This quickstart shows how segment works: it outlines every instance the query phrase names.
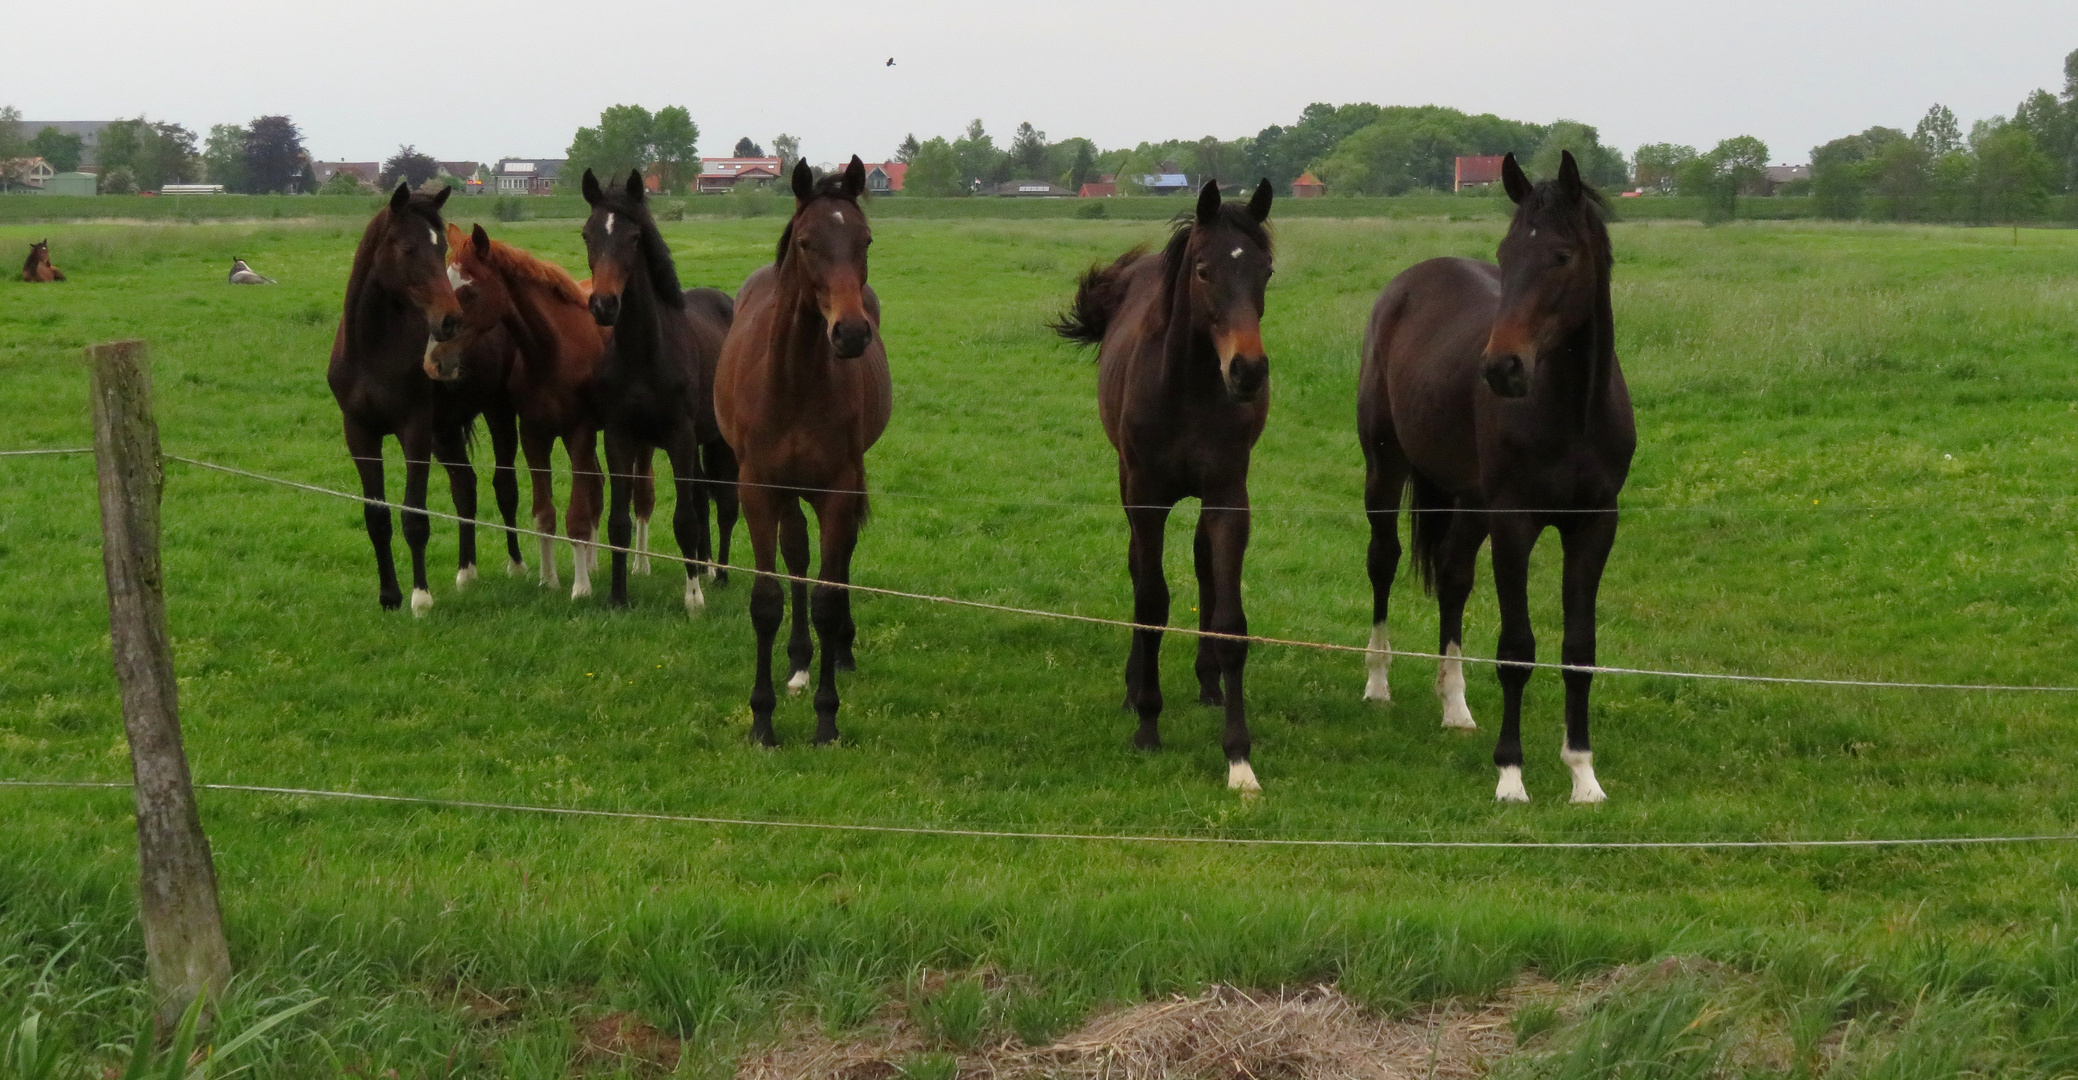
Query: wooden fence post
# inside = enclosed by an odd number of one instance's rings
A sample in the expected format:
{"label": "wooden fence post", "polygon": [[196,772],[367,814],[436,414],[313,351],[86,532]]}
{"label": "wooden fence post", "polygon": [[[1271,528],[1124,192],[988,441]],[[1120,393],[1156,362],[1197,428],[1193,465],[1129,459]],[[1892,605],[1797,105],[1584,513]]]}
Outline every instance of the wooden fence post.
{"label": "wooden fence post", "polygon": [[166,620],[159,546],[162,468],[143,341],[129,340],[88,347],[94,437],[114,665],[121,691],[124,722],[132,759],[139,848],[141,921],[162,1032],[170,1029],[199,994],[219,1001],[231,974],[210,848],[199,818],[178,721],[174,667]]}

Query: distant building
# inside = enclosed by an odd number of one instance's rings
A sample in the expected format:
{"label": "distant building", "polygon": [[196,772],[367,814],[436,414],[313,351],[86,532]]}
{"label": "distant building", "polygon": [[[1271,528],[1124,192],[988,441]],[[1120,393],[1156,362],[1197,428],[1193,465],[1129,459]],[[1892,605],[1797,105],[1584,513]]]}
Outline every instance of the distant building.
{"label": "distant building", "polygon": [[1118,192],[1115,175],[1106,174],[1081,185],[1077,196],[1083,198],[1105,198],[1117,196]]}
{"label": "distant building", "polygon": [[721,194],[734,190],[740,181],[752,187],[761,188],[768,186],[780,176],[782,161],[777,157],[749,157],[701,158],[701,171],[696,180],[696,192],[703,194]]}
{"label": "distant building", "polygon": [[867,163],[866,185],[868,192],[875,194],[888,194],[902,191],[908,164],[899,162]]}
{"label": "distant building", "polygon": [[101,131],[113,121],[21,121],[18,130],[25,139],[32,139],[46,127],[57,128],[61,134],[80,135],[82,147],[81,169],[85,170],[98,171],[98,148]]}
{"label": "distant building", "polygon": [[1291,197],[1296,198],[1310,198],[1324,196],[1326,189],[1325,184],[1309,171],[1305,171],[1291,184]]}
{"label": "distant building", "polygon": [[1191,187],[1189,177],[1182,173],[1160,173],[1140,176],[1139,185],[1152,194],[1162,195],[1171,194],[1188,190]]}
{"label": "distant building", "polygon": [[1505,154],[1484,156],[1460,156],[1455,158],[1454,191],[1461,191],[1468,187],[1481,187],[1500,181]]}
{"label": "distant building", "polygon": [[14,160],[11,164],[18,170],[22,183],[30,189],[40,191],[57,172],[43,157],[37,156]]}
{"label": "distant building", "polygon": [[561,169],[567,159],[530,159],[504,158],[498,160],[492,168],[491,193],[499,195],[545,195],[552,194]]}
{"label": "distant building", "polygon": [[49,178],[41,189],[41,194],[52,195],[69,195],[92,196],[98,195],[98,175],[80,171],[74,172],[58,173]]}
{"label": "distant building", "polygon": [[1811,181],[1811,169],[1809,165],[1776,165],[1764,167],[1760,188],[1763,195],[1776,195],[1785,186]]}
{"label": "distant building", "polygon": [[322,186],[339,172],[346,172],[356,177],[367,185],[373,186],[378,183],[382,169],[382,162],[351,162],[343,161],[333,162],[313,161],[311,165],[318,184]]}
{"label": "distant building", "polygon": [[984,187],[981,194],[1008,197],[1035,197],[1058,198],[1073,197],[1077,193],[1064,186],[1040,180],[1015,180]]}

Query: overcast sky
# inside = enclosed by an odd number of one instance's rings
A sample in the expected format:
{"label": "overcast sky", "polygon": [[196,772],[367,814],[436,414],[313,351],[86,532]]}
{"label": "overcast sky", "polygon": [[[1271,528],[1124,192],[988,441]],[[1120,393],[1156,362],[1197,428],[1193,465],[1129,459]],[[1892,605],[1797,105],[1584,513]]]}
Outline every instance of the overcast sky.
{"label": "overcast sky", "polygon": [[1909,129],[1932,102],[1949,104],[1964,122],[2008,112],[2032,88],[2061,89],[2063,55],[2078,47],[2078,3],[2072,0],[1687,2],[1508,0],[1407,5],[1320,0],[1014,3],[932,0],[837,4],[819,0],[732,0],[708,5],[631,0],[412,5],[234,0],[5,1],[8,55],[0,70],[0,99],[34,120],[104,119],[141,113],[198,130],[271,112],[291,115],[319,159],[378,160],[406,142],[443,160],[562,155],[574,130],[613,103],[686,104],[702,130],[701,153],[726,154],[741,134],[767,146],[776,132],[798,134],[811,161],[888,157],[905,133],[952,135],[979,116],[1001,144],[1026,119],[1055,139],[1084,134],[1106,148],[1159,138],[1238,137],[1293,119],[1309,101],[1433,104],[1527,120],[1581,119],[1627,153],[1642,142],[1672,141],[1706,148],[1725,136],[1757,134],[1779,162],[1805,162],[1812,145],[1877,124]]}

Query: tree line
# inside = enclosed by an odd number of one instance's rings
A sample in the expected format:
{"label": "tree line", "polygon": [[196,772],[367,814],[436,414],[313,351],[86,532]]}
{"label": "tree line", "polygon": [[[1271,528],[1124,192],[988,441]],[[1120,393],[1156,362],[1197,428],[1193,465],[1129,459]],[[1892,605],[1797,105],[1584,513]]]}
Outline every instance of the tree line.
{"label": "tree line", "polygon": [[[139,116],[107,123],[101,130],[97,151],[100,191],[111,195],[156,190],[168,184],[207,182],[224,185],[228,191],[260,194],[314,192],[316,179],[298,127],[286,116],[260,116],[245,124],[215,124],[204,139],[183,125]],[[79,169],[85,151],[82,137],[50,126],[26,133],[19,109],[0,106],[0,189],[25,186],[27,159],[41,156],[57,173]]]}

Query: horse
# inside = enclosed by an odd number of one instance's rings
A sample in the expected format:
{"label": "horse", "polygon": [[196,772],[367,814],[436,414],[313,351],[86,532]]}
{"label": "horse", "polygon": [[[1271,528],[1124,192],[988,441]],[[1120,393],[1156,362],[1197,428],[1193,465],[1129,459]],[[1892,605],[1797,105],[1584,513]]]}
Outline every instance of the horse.
{"label": "horse", "polygon": [[[1422,262],[1393,278],[1374,306],[1364,340],[1359,386],[1359,433],[1367,464],[1365,503],[1372,530],[1368,560],[1374,603],[1366,700],[1389,700],[1387,607],[1401,549],[1396,523],[1404,485],[1411,493],[1413,562],[1439,603],[1441,663],[1436,684],[1446,728],[1475,727],[1463,695],[1462,620],[1478,550],[1491,534],[1493,570],[1502,616],[1497,655],[1505,708],[1496,751],[1498,802],[1526,802],[1519,727],[1524,687],[1536,655],[1527,597],[1530,552],[1546,525],[1557,530],[1563,547],[1563,664],[1589,668],[1596,663],[1596,596],[1618,523],[1617,501],[1636,446],[1634,415],[1615,352],[1610,292],[1612,254],[1602,197],[1582,181],[1575,158],[1565,152],[1557,178],[1532,185],[1511,153],[1503,162],[1503,183],[1517,209],[1494,264],[1452,257]],[[1572,802],[1588,804],[1606,799],[1595,775],[1589,741],[1590,671],[1564,670],[1566,731],[1560,755],[1572,776]]]}
{"label": "horse", "polygon": [[[1136,246],[1108,266],[1094,265],[1080,277],[1071,308],[1052,328],[1068,341],[1098,348],[1100,421],[1118,456],[1120,492],[1130,531],[1128,566],[1133,588],[1135,622],[1148,628],[1167,625],[1170,601],[1163,566],[1164,528],[1174,505],[1187,496],[1202,501],[1194,548],[1201,630],[1228,635],[1247,635],[1239,582],[1251,525],[1247,477],[1251,452],[1267,421],[1269,362],[1259,334],[1274,252],[1266,223],[1274,194],[1265,178],[1245,206],[1224,205],[1215,179],[1203,184],[1194,212],[1178,221],[1159,256]],[[1200,637],[1195,667],[1202,705],[1224,706],[1228,788],[1249,794],[1261,791],[1250,761],[1251,740],[1244,709],[1243,676],[1248,649],[1245,641]],[[1134,746],[1150,751],[1161,747],[1158,722],[1164,704],[1159,677],[1160,629],[1134,630],[1125,673],[1125,708],[1139,714]]]}
{"label": "horse", "polygon": [[[574,470],[565,527],[574,544],[572,600],[591,595],[590,571],[596,564],[596,549],[591,547],[604,506],[603,478],[598,458],[598,423],[590,401],[591,383],[604,356],[609,334],[596,324],[589,311],[589,294],[563,269],[490,237],[479,224],[466,237],[458,225],[448,224],[449,278],[465,315],[462,332],[428,353],[428,374],[439,380],[459,377],[467,351],[482,343],[508,343],[516,351],[506,388],[518,418],[520,444],[526,456],[531,479],[533,520],[536,531],[553,535],[556,526],[551,459],[555,439],[562,439]],[[538,581],[543,587],[560,588],[552,540],[541,536]],[[515,539],[512,573],[523,572]]]}
{"label": "horse", "polygon": [[[415,195],[401,182],[386,206],[375,213],[357,246],[326,377],[341,410],[346,444],[362,483],[365,525],[378,562],[380,605],[392,611],[403,604],[391,552],[391,514],[375,501],[385,499],[382,438],[394,434],[403,449],[406,474],[403,529],[413,562],[412,612],[422,617],[433,605],[423,560],[431,525],[423,513],[430,462],[437,457],[447,472],[458,516],[475,518],[476,476],[467,459],[467,425],[484,406],[488,380],[471,380],[454,390],[437,384],[423,370],[429,347],[455,337],[464,318],[445,269],[446,240],[440,211],[451,190]],[[477,577],[474,526],[466,522],[460,528],[458,590]]]}
{"label": "horse", "polygon": [[837,669],[855,670],[855,635],[847,582],[859,532],[869,513],[863,455],[885,431],[891,417],[892,391],[877,296],[867,283],[871,231],[860,203],[866,180],[864,164],[854,155],[845,170],[818,180],[806,162],[797,162],[790,179],[797,205],[778,242],[774,262],[751,273],[737,293],[737,318],[723,349],[714,400],[721,431],[740,461],[742,504],[758,574],[749,604],[758,643],[751,700],[753,740],[765,746],[778,745],[771,718],[776,702],[770,666],[786,595],[772,573],[780,554],[795,577],[808,574],[808,535],[802,500],[816,512],[821,551],[811,616],[806,586],[793,582],[789,694],[805,690],[813,654],[807,623],[811,617],[823,650],[814,702],[817,745],[837,739]]}
{"label": "horse", "polygon": [[52,264],[49,254],[49,246],[47,239],[31,245],[21,273],[21,280],[28,283],[59,282],[67,280],[64,274]]}
{"label": "horse", "polygon": [[234,256],[233,266],[227,277],[228,283],[238,285],[270,285],[276,283],[274,279],[263,276],[252,270],[242,258]]}
{"label": "horse", "polygon": [[[581,186],[591,212],[582,229],[593,279],[588,307],[597,324],[614,330],[592,383],[591,404],[603,427],[611,482],[608,533],[613,552],[610,604],[625,608],[631,534],[630,506],[655,450],[662,450],[671,463],[676,489],[673,526],[681,551],[687,558],[711,563],[707,542],[707,505],[700,484],[702,451],[720,437],[714,418],[712,374],[733,317],[733,302],[715,289],[681,290],[671,254],[649,211],[642,174],[632,171],[624,187],[603,187],[588,169]],[[714,570],[688,562],[685,602],[689,615],[705,607],[701,576],[718,577]]]}

